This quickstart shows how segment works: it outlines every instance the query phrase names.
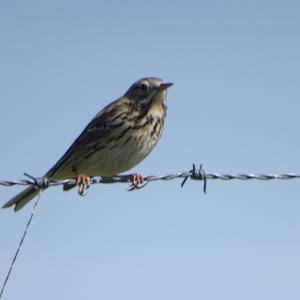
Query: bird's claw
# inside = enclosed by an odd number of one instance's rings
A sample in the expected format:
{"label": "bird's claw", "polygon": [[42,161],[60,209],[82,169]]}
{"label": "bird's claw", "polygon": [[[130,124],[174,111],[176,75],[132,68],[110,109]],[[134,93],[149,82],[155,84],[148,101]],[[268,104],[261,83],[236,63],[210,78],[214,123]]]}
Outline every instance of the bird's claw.
{"label": "bird's claw", "polygon": [[91,183],[90,177],[83,175],[78,175],[76,179],[76,184],[78,187],[78,193],[80,196],[84,196],[85,195],[85,191],[90,187]]}
{"label": "bird's claw", "polygon": [[132,175],[130,179],[131,183],[129,190],[130,191],[137,189],[138,189],[142,188],[141,184],[142,184],[144,180],[143,176],[137,173],[136,173]]}

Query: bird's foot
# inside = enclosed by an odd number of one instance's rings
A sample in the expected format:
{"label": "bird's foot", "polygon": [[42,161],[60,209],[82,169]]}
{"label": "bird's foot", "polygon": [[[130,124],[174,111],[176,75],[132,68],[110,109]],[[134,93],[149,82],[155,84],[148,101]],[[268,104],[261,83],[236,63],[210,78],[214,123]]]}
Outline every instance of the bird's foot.
{"label": "bird's foot", "polygon": [[86,190],[90,187],[91,183],[91,181],[89,176],[82,175],[78,175],[76,179],[76,184],[78,187],[78,194],[81,196],[83,196]]}
{"label": "bird's foot", "polygon": [[141,188],[141,184],[143,183],[144,179],[142,175],[135,173],[136,174],[132,174],[131,179],[130,177],[131,185],[129,190],[132,191],[132,190]]}

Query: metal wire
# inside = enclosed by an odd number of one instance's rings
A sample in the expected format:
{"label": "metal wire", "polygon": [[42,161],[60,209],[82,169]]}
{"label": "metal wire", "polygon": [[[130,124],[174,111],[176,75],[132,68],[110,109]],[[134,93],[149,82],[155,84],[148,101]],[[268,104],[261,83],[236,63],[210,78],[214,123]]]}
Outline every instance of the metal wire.
{"label": "metal wire", "polygon": [[[142,188],[151,182],[160,180],[165,181],[177,179],[183,179],[180,187],[183,187],[188,179],[195,180],[203,182],[203,190],[206,194],[207,180],[217,180],[217,179],[226,181],[233,180],[260,180],[264,181],[271,180],[283,180],[298,179],[300,178],[300,174],[294,173],[263,174],[244,173],[240,174],[225,174],[205,172],[201,164],[198,169],[194,163],[192,168],[190,171],[178,172],[178,173],[161,176],[150,175],[143,178],[144,184],[138,187],[131,185],[130,191],[138,188]],[[8,186],[21,185],[21,186],[32,185],[41,190],[47,189],[49,187],[54,186],[63,185],[64,190],[68,190],[76,186],[76,179],[56,180],[52,178],[44,177],[35,177],[26,173],[23,174],[28,178],[25,179],[9,181],[11,180],[0,181],[0,185],[8,187]],[[18,247],[12,261],[0,293],[0,298],[2,297],[4,290],[9,278],[15,262],[20,250],[34,215],[38,203],[40,198],[40,194],[34,205],[29,219],[26,226]],[[104,183],[104,184],[121,183],[131,183],[132,175],[124,175],[116,177],[106,178],[97,177],[91,178],[91,184]]]}
{"label": "metal wire", "polygon": [[39,194],[35,202],[33,207],[28,221],[25,227],[25,229],[21,238],[17,249],[13,258],[6,276],[1,289],[0,295],[0,299],[1,299],[5,289],[7,283],[10,277],[12,270],[17,258],[24,241],[29,227],[31,223],[33,218],[36,211],[36,208],[40,199],[41,194]]}
{"label": "metal wire", "polygon": [[[138,188],[142,188],[152,181],[165,181],[177,179],[183,179],[181,186],[183,187],[188,179],[199,181],[203,181],[203,191],[206,192],[207,180],[217,180],[217,179],[226,181],[233,180],[260,180],[264,181],[271,180],[281,180],[300,179],[300,173],[288,173],[266,174],[240,173],[242,174],[226,174],[207,172],[204,171],[202,165],[198,168],[193,163],[193,167],[190,171],[186,171],[160,176],[151,175],[143,178],[143,182],[147,183]],[[18,180],[11,180],[0,181],[0,185],[5,186],[24,185],[33,185],[40,189],[45,189],[52,186],[64,185],[64,190],[68,190],[76,186],[76,179],[56,180],[52,178],[44,177],[35,177],[25,173],[24,175],[29,178]],[[91,184],[97,184],[102,183],[106,184],[119,183],[131,183],[132,175],[123,175],[109,178],[103,177],[95,177],[91,178]],[[136,189],[131,187],[129,190]]]}

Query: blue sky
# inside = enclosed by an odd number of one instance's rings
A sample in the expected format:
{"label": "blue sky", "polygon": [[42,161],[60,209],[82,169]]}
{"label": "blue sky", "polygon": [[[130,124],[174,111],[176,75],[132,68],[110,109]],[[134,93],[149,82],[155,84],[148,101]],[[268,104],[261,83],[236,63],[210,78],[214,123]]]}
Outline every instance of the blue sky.
{"label": "blue sky", "polygon": [[[164,135],[153,153],[134,170],[144,175],[161,175],[190,169],[193,163],[203,163],[206,172],[237,173],[299,172],[299,143],[300,6],[297,1],[106,1],[28,1],[0,1],[0,107],[1,140],[0,179],[20,179],[24,171],[39,176],[46,172],[65,151],[93,116],[108,103],[122,95],[135,80],[147,76],[157,76],[174,83],[168,94],[168,113]],[[98,185],[91,188],[86,197],[80,199],[75,190],[65,193],[59,188],[52,188],[43,193],[37,212],[2,299],[51,299],[55,298],[82,299],[199,299],[300,299],[299,276],[300,220],[299,181],[270,182],[230,182],[208,181],[208,195],[203,195],[201,183],[188,182],[182,190],[179,181],[151,183],[144,190],[128,193],[125,185]],[[9,210],[1,210],[0,280],[3,281],[31,210],[31,205],[16,214]],[[20,189],[2,187],[1,204]]]}

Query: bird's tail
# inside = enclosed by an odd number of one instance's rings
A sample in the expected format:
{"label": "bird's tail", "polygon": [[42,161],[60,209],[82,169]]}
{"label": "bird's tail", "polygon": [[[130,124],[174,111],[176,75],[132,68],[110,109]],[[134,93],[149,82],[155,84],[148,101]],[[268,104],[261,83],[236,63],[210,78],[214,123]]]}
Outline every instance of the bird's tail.
{"label": "bird's tail", "polygon": [[26,205],[31,200],[36,196],[39,194],[40,190],[38,189],[34,186],[30,186],[15,196],[10,200],[3,205],[2,208],[6,208],[10,207],[14,205],[14,211],[17,211]]}

